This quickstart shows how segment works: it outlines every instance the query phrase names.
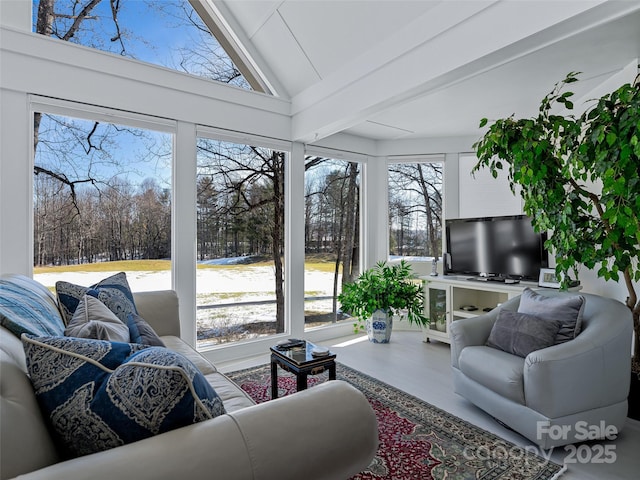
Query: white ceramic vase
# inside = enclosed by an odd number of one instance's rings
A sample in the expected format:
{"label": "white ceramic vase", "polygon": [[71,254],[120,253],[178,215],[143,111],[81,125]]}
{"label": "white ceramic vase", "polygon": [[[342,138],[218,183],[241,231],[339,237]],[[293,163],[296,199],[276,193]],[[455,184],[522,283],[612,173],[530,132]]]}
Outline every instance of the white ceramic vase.
{"label": "white ceramic vase", "polygon": [[366,320],[366,329],[369,341],[376,343],[389,343],[393,324],[393,316],[385,310],[380,309],[375,311],[371,317]]}

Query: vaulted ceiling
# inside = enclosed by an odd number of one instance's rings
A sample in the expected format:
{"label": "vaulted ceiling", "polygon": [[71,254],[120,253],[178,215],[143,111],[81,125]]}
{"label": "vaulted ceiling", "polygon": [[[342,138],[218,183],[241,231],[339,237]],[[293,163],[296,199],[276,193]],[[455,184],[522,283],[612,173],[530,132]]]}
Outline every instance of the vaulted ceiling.
{"label": "vaulted ceiling", "polygon": [[572,85],[577,105],[608,81],[623,83],[635,77],[640,56],[640,1],[630,0],[616,1],[436,0],[242,0],[214,1],[216,7],[256,60],[257,65],[271,81],[277,94],[291,100],[294,139],[308,143],[342,132],[377,140],[419,139],[441,137],[480,136],[478,125],[482,117],[499,118],[515,113],[518,117],[535,115],[540,99],[570,71],[582,71],[580,83]]}

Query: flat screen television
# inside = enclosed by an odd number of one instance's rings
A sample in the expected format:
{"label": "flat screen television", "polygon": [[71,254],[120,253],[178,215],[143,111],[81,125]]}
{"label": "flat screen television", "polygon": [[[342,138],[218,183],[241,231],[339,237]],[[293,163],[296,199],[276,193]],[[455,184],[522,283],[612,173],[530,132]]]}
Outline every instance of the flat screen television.
{"label": "flat screen television", "polygon": [[544,246],[547,234],[535,233],[530,218],[524,215],[491,217],[446,220],[446,251],[444,267],[445,274],[471,275],[498,280],[503,279],[527,280],[538,281],[540,268],[548,268],[548,254]]}

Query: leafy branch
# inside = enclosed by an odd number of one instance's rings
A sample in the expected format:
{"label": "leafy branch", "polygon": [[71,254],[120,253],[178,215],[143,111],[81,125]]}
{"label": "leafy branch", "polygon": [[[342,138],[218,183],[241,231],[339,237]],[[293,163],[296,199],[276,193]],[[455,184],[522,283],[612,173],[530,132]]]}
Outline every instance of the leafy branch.
{"label": "leafy branch", "polygon": [[[561,106],[568,110],[573,110],[572,92],[565,91],[565,86],[578,81],[578,73],[572,72],[542,99],[537,118],[516,119],[512,116],[492,122],[483,138],[473,145],[479,160],[472,172],[488,167],[495,178],[505,167],[512,192],[518,184],[524,203],[524,211],[530,216],[537,231],[550,231],[546,246],[556,254],[556,271],[566,287],[571,272],[577,276],[579,268],[583,265],[590,269],[597,268],[597,276],[607,280],[619,281],[622,277],[629,293],[625,303],[633,313],[635,333],[635,359],[640,361],[640,305],[635,285],[640,279],[640,86],[637,78],[634,84],[626,84],[596,100],[594,105],[577,118],[573,115],[564,116],[552,114],[554,107]],[[480,127],[488,126],[488,119],[481,119]]]}

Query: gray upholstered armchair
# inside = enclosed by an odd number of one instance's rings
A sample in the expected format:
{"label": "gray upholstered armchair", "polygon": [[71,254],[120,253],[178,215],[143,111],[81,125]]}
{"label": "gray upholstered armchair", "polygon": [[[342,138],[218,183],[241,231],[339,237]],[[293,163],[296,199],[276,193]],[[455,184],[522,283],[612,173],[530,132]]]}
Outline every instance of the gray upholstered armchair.
{"label": "gray upholstered armchair", "polygon": [[[544,449],[585,440],[595,433],[602,438],[622,429],[627,415],[627,398],[629,390],[632,329],[632,317],[628,308],[619,301],[590,294],[581,294],[585,299],[581,331],[575,339],[529,353],[525,358],[485,345],[501,308],[516,311],[520,304],[521,297],[515,297],[486,315],[454,321],[451,326],[451,348],[454,390],[487,413]],[[545,291],[540,293],[546,297],[579,295],[571,292]]]}

